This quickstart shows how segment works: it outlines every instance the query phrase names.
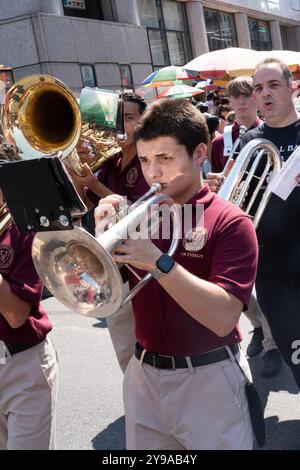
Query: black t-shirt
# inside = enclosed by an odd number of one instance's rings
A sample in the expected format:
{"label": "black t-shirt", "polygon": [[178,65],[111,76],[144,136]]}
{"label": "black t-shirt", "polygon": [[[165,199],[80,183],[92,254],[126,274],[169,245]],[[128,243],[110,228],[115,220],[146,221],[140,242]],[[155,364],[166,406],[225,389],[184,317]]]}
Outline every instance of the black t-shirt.
{"label": "black t-shirt", "polygon": [[[272,194],[263,214],[257,229],[257,233],[259,244],[259,258],[258,271],[265,273],[300,273],[300,187],[296,187],[285,201],[273,194]],[[246,133],[242,140],[242,147],[251,140],[263,138],[271,141],[279,149],[282,161],[285,162],[300,143],[300,119],[292,124],[283,128],[271,128],[265,123],[254,129]]]}

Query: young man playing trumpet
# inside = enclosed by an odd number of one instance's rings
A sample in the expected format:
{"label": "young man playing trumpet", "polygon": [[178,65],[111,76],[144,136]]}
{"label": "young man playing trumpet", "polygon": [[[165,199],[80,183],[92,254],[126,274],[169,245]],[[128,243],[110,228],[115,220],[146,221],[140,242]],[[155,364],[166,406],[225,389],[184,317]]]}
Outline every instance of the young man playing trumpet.
{"label": "young man playing trumpet", "polygon": [[[161,100],[152,104],[144,113],[135,131],[135,137],[143,174],[150,187],[155,182],[161,183],[162,193],[169,196],[183,209],[188,204],[192,212],[192,224],[188,227],[182,227],[182,238],[173,257],[167,256],[170,240],[129,239],[116,250],[114,257],[117,262],[130,264],[142,277],[148,271],[154,276],[133,299],[137,343],[135,353],[126,370],[124,380],[124,401],[128,449],[252,449],[253,435],[245,392],[245,380],[238,363],[249,373],[247,362],[238,346],[241,338],[237,325],[242,309],[247,307],[255,277],[257,258],[257,242],[252,222],[240,209],[221,199],[199,180],[200,168],[205,158],[208,129],[200,112],[186,100]],[[110,196],[100,201],[95,213],[96,229],[111,222],[107,217],[107,203],[113,208],[119,201],[119,197]],[[204,224],[197,224],[196,217],[198,204],[204,208]],[[136,284],[136,278],[128,271],[130,286]]]}

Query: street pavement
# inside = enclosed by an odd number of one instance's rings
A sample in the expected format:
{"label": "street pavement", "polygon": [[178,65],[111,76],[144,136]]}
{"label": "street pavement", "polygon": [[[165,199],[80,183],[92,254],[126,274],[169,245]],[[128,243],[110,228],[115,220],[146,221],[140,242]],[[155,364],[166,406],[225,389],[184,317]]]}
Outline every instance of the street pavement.
{"label": "street pavement", "polygon": [[[122,397],[122,373],[118,366],[105,321],[86,317],[73,313],[54,298],[49,298],[42,302],[54,326],[50,335],[58,353],[60,374],[57,419],[57,448],[69,450],[81,449],[116,450],[125,449],[125,427]],[[266,446],[262,449],[300,450],[300,417],[299,394],[291,373],[285,364],[279,376],[267,379],[260,376],[262,357],[260,355],[249,360],[254,382],[260,394],[265,409],[266,429]],[[248,333],[252,327],[243,314],[240,325],[244,335],[243,347],[244,351],[251,337]]]}

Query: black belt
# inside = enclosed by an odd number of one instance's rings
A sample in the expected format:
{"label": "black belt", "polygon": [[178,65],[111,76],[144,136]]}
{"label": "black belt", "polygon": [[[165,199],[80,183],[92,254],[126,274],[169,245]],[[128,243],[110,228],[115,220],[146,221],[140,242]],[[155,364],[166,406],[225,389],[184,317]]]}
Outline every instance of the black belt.
{"label": "black belt", "polygon": [[[36,344],[27,345],[25,344],[17,344],[15,345],[6,345],[6,347],[11,355],[13,355],[19,353],[28,349],[36,345]],[[37,344],[39,344],[38,342]]]}
{"label": "black belt", "polygon": [[[174,356],[164,355],[147,351],[143,354],[143,362],[148,364],[156,368],[161,369],[165,369],[174,370],[178,368],[188,368],[189,364],[184,356]],[[190,359],[193,367],[197,367],[206,365],[221,361],[229,358],[229,355],[224,346],[220,348],[212,351],[206,352],[196,356],[188,356]],[[140,359],[143,353],[144,349],[136,342],[135,352],[135,356]],[[229,347],[234,355],[240,350],[238,344],[230,344]]]}

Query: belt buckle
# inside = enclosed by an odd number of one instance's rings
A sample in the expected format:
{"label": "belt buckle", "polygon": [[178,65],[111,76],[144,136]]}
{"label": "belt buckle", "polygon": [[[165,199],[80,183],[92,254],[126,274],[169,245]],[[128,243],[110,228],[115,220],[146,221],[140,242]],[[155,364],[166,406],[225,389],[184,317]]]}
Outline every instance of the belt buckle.
{"label": "belt buckle", "polygon": [[[158,356],[166,358],[171,359],[172,367],[173,368],[168,368],[165,370],[175,370],[176,368],[174,356],[166,355],[162,354],[158,354]],[[155,362],[155,358],[154,356],[154,360]]]}

